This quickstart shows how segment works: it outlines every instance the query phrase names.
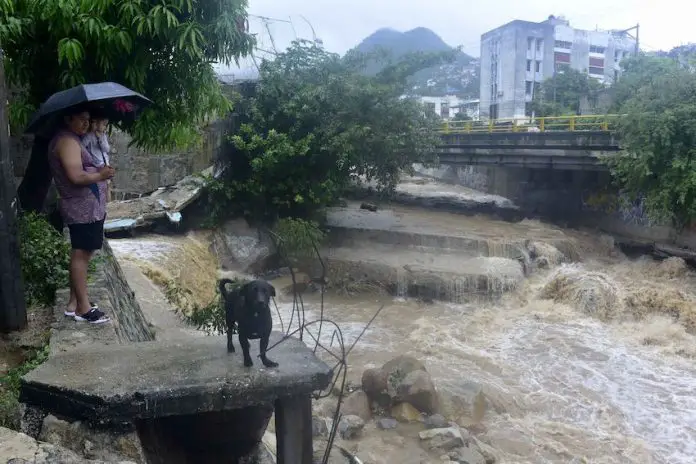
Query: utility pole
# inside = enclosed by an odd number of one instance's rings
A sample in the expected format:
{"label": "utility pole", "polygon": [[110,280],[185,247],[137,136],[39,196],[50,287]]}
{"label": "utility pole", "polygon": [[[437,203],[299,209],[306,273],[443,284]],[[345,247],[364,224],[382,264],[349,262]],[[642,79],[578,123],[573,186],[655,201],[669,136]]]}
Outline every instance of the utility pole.
{"label": "utility pole", "polygon": [[[622,33],[624,33],[635,40],[635,55],[638,55],[640,51],[640,44],[639,29],[640,27],[638,22],[636,25],[630,28],[623,30],[617,32]],[[631,31],[635,31],[635,35],[634,36],[630,34]]]}
{"label": "utility pole", "polygon": [[0,47],[0,332],[6,333],[23,329],[27,326],[27,317],[24,296],[24,288],[21,273],[19,243],[17,227],[17,201],[12,161],[10,155],[7,104],[8,95],[4,73],[4,53]]}

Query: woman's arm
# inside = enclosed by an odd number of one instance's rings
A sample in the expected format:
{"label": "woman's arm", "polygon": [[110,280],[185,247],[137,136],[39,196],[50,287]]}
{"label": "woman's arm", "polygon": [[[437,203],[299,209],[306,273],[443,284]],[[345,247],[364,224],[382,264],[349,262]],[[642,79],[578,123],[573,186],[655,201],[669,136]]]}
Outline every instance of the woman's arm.
{"label": "woman's arm", "polygon": [[81,152],[82,148],[79,142],[70,137],[63,137],[57,143],[55,148],[59,156],[62,165],[70,182],[79,186],[85,186],[107,179],[108,170],[101,170],[95,173],[89,173],[84,170],[82,162],[82,157]]}

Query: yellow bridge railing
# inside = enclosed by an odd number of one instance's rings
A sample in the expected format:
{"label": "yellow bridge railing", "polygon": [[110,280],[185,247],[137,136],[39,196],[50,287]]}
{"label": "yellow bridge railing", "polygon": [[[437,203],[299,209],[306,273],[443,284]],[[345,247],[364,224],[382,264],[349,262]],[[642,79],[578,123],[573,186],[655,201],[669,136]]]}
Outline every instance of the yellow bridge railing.
{"label": "yellow bridge railing", "polygon": [[540,132],[563,131],[577,132],[588,131],[611,131],[620,115],[583,115],[577,116],[530,117],[484,121],[445,121],[438,132],[445,134],[458,133],[498,133],[521,132]]}

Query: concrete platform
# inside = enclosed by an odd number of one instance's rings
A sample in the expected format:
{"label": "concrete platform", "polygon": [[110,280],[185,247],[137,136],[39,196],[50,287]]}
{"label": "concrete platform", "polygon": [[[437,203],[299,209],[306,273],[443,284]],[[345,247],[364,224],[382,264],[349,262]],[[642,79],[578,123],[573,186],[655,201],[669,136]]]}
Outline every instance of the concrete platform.
{"label": "concrete platform", "polygon": [[[53,356],[45,363],[22,379],[21,401],[70,417],[105,423],[130,422],[134,420],[235,410],[259,404],[271,404],[279,398],[307,395],[328,386],[332,374],[330,368],[320,360],[299,340],[290,338],[269,352],[269,357],[281,365],[276,369],[265,369],[258,358],[258,342],[251,342],[252,354],[255,364],[252,368],[244,368],[239,343],[235,341],[237,353],[227,354],[225,336],[184,340],[177,342],[144,342],[126,345],[81,349]],[[280,334],[274,333],[271,344],[280,339]]]}

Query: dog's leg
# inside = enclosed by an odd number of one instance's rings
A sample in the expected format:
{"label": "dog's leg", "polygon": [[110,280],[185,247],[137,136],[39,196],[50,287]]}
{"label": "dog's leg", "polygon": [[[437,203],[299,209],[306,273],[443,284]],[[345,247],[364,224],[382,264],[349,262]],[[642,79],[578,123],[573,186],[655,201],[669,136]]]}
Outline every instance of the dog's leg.
{"label": "dog's leg", "polygon": [[266,335],[260,338],[260,357],[262,362],[265,367],[271,368],[278,367],[278,363],[275,362],[266,357],[266,352],[268,347],[269,341],[269,335]]}
{"label": "dog's leg", "polygon": [[240,345],[242,349],[244,361],[244,366],[249,367],[253,366],[253,362],[251,357],[249,353],[250,348],[250,344],[248,339],[245,334],[241,331],[239,331],[239,339]]}
{"label": "dog's leg", "polygon": [[235,348],[233,342],[233,334],[232,327],[228,326],[227,331],[227,349],[228,353],[233,353],[235,352]]}
{"label": "dog's leg", "polygon": [[226,318],[227,336],[227,347],[228,353],[234,353],[235,351],[233,340],[233,331],[235,322],[228,309],[228,313]]}

